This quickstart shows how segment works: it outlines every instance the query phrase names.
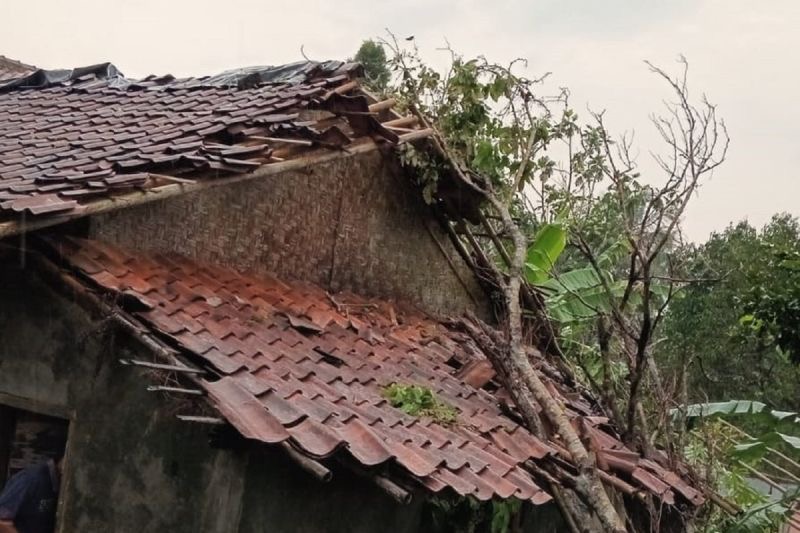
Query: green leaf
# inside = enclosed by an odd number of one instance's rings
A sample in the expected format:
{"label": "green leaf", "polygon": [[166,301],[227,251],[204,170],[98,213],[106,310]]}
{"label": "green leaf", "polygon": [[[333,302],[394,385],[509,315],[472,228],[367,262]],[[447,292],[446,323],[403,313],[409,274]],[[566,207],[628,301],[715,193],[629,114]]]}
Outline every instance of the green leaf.
{"label": "green leaf", "polygon": [[800,450],[800,438],[798,437],[787,435],[781,433],[777,433],[778,437],[788,444],[796,449]]}
{"label": "green leaf", "polygon": [[606,269],[613,269],[631,250],[630,245],[627,240],[621,239],[612,244],[597,256],[597,260],[599,267]]}
{"label": "green leaf", "polygon": [[575,292],[601,285],[601,280],[593,268],[587,267],[569,271],[547,280],[539,285],[542,287],[550,290],[554,293],[570,292]]}
{"label": "green leaf", "polygon": [[764,403],[756,401],[738,400],[733,400],[725,402],[715,402],[689,405],[686,409],[686,416],[689,418],[728,414],[735,414],[758,413],[762,412],[767,407]]}
{"label": "green leaf", "polygon": [[567,233],[562,224],[545,224],[537,233],[532,244],[528,249],[526,261],[526,275],[529,282],[536,284],[542,283],[549,278],[549,274],[554,264],[563,251],[566,245]]}
{"label": "green leaf", "polygon": [[732,455],[738,459],[747,462],[753,462],[762,458],[767,450],[767,443],[760,441],[752,442],[734,445]]}

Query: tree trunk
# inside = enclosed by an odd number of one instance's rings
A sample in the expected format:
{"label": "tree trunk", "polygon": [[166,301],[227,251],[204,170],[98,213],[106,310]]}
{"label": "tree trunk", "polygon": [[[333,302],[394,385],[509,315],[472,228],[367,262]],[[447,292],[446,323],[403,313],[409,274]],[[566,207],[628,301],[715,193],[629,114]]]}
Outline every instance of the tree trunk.
{"label": "tree trunk", "polygon": [[[616,533],[627,533],[623,522],[613,506],[597,474],[597,466],[573,428],[563,408],[553,397],[532,366],[525,349],[521,300],[522,277],[527,253],[527,244],[524,235],[511,216],[508,207],[490,190],[485,190],[475,185],[448,151],[438,131],[433,127],[434,134],[432,138],[433,148],[445,159],[464,184],[483,194],[499,215],[506,231],[512,238],[514,248],[506,278],[495,268],[496,278],[503,291],[507,314],[505,322],[505,339],[492,335],[486,327],[480,331],[473,325],[467,325],[468,329],[490,359],[504,386],[511,395],[529,430],[541,438],[546,439],[537,406],[541,408],[541,413],[556,431],[578,470],[575,491],[595,514],[606,531]],[[430,127],[423,114],[415,111],[422,124]]]}
{"label": "tree trunk", "polygon": [[507,281],[502,284],[508,314],[506,321],[506,342],[503,350],[490,350],[488,355],[493,356],[493,365],[502,369],[501,376],[508,377],[508,382],[504,383],[531,430],[536,431],[539,416],[529,419],[530,413],[536,413],[536,404],[541,408],[541,413],[553,427],[572,458],[578,470],[576,489],[597,516],[608,532],[624,533],[626,528],[612,504],[597,474],[597,467],[569,420],[562,405],[557,402],[538,375],[531,363],[525,350],[520,292],[527,248],[524,236],[513,220],[506,206],[488,192],[488,199],[500,216],[507,232],[511,235],[514,242],[514,254]]}

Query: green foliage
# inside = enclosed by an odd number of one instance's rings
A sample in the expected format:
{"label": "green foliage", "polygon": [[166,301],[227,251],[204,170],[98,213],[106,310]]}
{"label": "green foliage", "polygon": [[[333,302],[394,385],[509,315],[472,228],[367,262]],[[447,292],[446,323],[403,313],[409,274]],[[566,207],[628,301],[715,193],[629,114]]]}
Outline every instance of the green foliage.
{"label": "green foliage", "polygon": [[679,374],[684,364],[689,364],[688,388],[691,401],[719,401],[734,397],[746,397],[780,408],[800,410],[800,369],[789,360],[800,323],[793,309],[800,296],[800,280],[793,269],[795,252],[800,251],[800,231],[797,220],[787,215],[775,216],[760,232],[744,221],[714,235],[701,246],[685,248],[684,253],[689,257],[688,276],[710,280],[690,285],[671,304],[664,322],[665,340],[657,346],[656,356],[668,375],[672,372]]}
{"label": "green foliage", "polygon": [[[685,415],[687,418],[702,417],[706,417],[715,415],[734,414],[753,414],[765,412],[767,406],[762,402],[746,400],[733,400],[725,402],[714,402],[710,403],[694,404],[687,406]],[[673,409],[673,414],[677,411]]]}
{"label": "green foliage", "polygon": [[796,364],[800,364],[800,252],[795,243],[778,246],[769,242],[763,248],[763,258],[767,263],[765,277],[760,284],[753,286],[741,296],[742,307],[748,319],[742,323],[751,326],[754,335],[762,335],[772,339],[776,348]]}
{"label": "green foliage", "polygon": [[550,150],[555,143],[573,135],[596,139],[594,149],[576,149],[572,157],[574,165],[586,175],[598,174],[603,160],[599,156],[600,138],[591,128],[581,129],[577,116],[566,104],[566,96],[540,97],[536,94],[542,79],[527,79],[519,73],[525,62],[515,61],[508,65],[491,63],[482,57],[466,58],[452,51],[448,67],[440,72],[423,62],[414,44],[402,46],[397,41],[386,43],[393,53],[389,63],[399,83],[394,95],[402,105],[413,107],[430,119],[444,139],[448,150],[465,168],[489,179],[502,198],[511,198],[530,185],[547,189],[542,205],[554,213],[569,203],[569,199],[559,194],[559,187],[550,184],[559,166]]}
{"label": "green foliage", "polygon": [[[790,455],[794,455],[800,458],[800,437],[788,434],[782,431],[800,432],[800,416],[797,412],[780,411],[769,409],[763,402],[744,400],[733,400],[725,402],[715,402],[689,405],[684,410],[684,415],[690,423],[694,423],[695,419],[705,420],[717,417],[736,417],[741,424],[742,418],[753,433],[758,428],[758,437],[743,440],[736,434],[737,443],[730,450],[731,457],[748,462],[763,458],[769,447],[782,449]],[[676,418],[679,413],[678,409],[672,409],[672,414]]]}
{"label": "green foliage", "polygon": [[364,67],[365,77],[367,86],[382,93],[387,88],[391,75],[387,62],[385,50],[381,44],[372,40],[364,40],[353,59]]}
{"label": "green foliage", "polygon": [[437,533],[510,533],[513,518],[521,511],[522,502],[516,499],[499,500],[495,499],[488,502],[481,502],[473,497],[447,497],[439,496],[431,499],[426,507],[426,531]]}
{"label": "green foliage", "polygon": [[492,500],[492,510],[491,533],[509,533],[514,516],[519,513],[522,503],[520,500],[512,499],[506,500]]}
{"label": "green foliage", "polygon": [[705,509],[705,516],[697,530],[712,533],[762,533],[780,530],[780,525],[785,522],[788,509],[787,503],[796,498],[796,494],[789,493],[777,500],[758,490],[744,464],[757,467],[762,456],[747,456],[739,453],[731,442],[738,435],[731,428],[712,418],[708,419],[691,433],[684,454],[685,458],[698,471],[703,472],[711,487],[742,509],[743,513],[738,516],[732,516],[712,506]]}
{"label": "green foliage", "polygon": [[561,254],[566,246],[567,232],[561,223],[544,224],[536,234],[527,251],[526,266],[526,274],[528,281],[534,284],[542,283],[549,279],[549,274]]}
{"label": "green foliage", "polygon": [[391,405],[412,416],[423,416],[431,418],[444,425],[451,425],[456,423],[458,414],[457,410],[438,399],[430,389],[416,385],[406,385],[394,383],[383,389],[383,394],[389,401]]}

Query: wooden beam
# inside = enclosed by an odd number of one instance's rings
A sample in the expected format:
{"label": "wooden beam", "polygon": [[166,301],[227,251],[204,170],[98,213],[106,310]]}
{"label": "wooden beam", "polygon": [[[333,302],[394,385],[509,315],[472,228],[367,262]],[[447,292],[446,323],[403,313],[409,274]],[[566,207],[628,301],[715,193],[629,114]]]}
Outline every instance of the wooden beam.
{"label": "wooden beam", "polygon": [[410,133],[404,134],[399,136],[400,143],[405,143],[413,141],[430,137],[433,133],[433,129],[422,129],[420,130],[416,130]]}
{"label": "wooden beam", "polygon": [[416,125],[418,122],[418,117],[411,115],[402,117],[387,121],[382,123],[385,127],[403,127]]}
{"label": "wooden beam", "polygon": [[186,184],[194,184],[197,180],[173,176],[158,174],[148,173],[151,178],[177,183]]}
{"label": "wooden beam", "polygon": [[182,421],[205,424],[214,425],[226,425],[227,421],[221,418],[215,417],[200,416],[186,415],[177,415],[177,418]]}
{"label": "wooden beam", "polygon": [[205,370],[191,367],[149,362],[127,359],[120,359],[120,363],[127,366],[136,366],[167,371],[194,374],[202,374],[206,373]]}
{"label": "wooden beam", "polygon": [[195,389],[189,389],[177,387],[163,386],[148,386],[147,389],[148,392],[160,392],[191,395],[200,396],[206,395],[204,391]]}
{"label": "wooden beam", "polygon": [[377,112],[388,109],[392,108],[396,104],[396,100],[393,98],[388,98],[388,99],[381,101],[375,103],[368,106],[369,112]]}
{"label": "wooden beam", "polygon": [[330,92],[342,95],[346,93],[359,87],[359,83],[355,80],[351,80],[337,87]]}
{"label": "wooden beam", "polygon": [[401,504],[406,505],[412,501],[412,494],[389,479],[380,475],[374,475],[369,477],[376,485],[382,489],[394,499]]}
{"label": "wooden beam", "polygon": [[38,400],[0,392],[0,404],[17,409],[28,411],[35,413],[67,420],[71,420],[74,414],[71,410],[64,406],[42,402]]}
{"label": "wooden beam", "polygon": [[254,136],[250,136],[247,138],[251,139],[265,141],[275,143],[282,143],[299,145],[306,146],[313,146],[315,142],[308,140],[302,139],[280,138],[276,137]]}
{"label": "wooden beam", "polygon": [[364,139],[360,142],[348,145],[347,151],[337,151],[323,150],[304,156],[274,163],[268,163],[249,173],[233,175],[222,178],[209,176],[206,180],[200,176],[194,184],[174,183],[155,188],[131,192],[110,198],[94,201],[81,206],[80,211],[58,216],[30,217],[26,220],[17,219],[0,223],[0,239],[11,236],[61,224],[73,220],[165,199],[193,192],[250,180],[259,179],[325,162],[348,158],[378,149],[378,145],[372,139]]}
{"label": "wooden beam", "polygon": [[292,460],[302,468],[320,481],[325,482],[329,482],[332,478],[332,472],[326,467],[317,461],[297,451],[287,442],[281,443],[282,447]]}

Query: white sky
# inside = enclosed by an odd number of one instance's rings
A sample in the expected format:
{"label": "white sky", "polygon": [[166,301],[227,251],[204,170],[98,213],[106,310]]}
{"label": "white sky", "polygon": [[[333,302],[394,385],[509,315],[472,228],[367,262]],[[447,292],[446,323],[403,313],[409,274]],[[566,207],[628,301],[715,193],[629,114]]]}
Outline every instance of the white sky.
{"label": "white sky", "polygon": [[643,58],[673,69],[676,56],[683,52],[691,62],[690,85],[698,96],[703,91],[715,102],[728,125],[732,140],[730,156],[692,205],[684,223],[689,237],[698,241],[734,220],[746,218],[759,226],[778,210],[800,214],[800,150],[795,146],[800,119],[800,70],[796,56],[800,50],[800,0],[526,0],[407,0],[400,2],[355,0],[278,2],[267,0],[6,0],[0,22],[0,54],[46,68],[75,67],[111,60],[128,76],[137,77],[149,74],[201,75],[252,64],[277,64],[299,60],[301,44],[313,59],[342,59],[352,55],[364,38],[383,35],[386,26],[400,36],[414,35],[422,52],[434,62],[445,38],[464,55],[483,54],[497,62],[523,56],[529,60],[531,75],[552,71],[555,84],[570,87],[576,108],[606,109],[612,131],[634,130],[641,149],[641,161],[648,169],[647,154],[656,141],[648,116],[667,94],[664,86],[645,69]]}

